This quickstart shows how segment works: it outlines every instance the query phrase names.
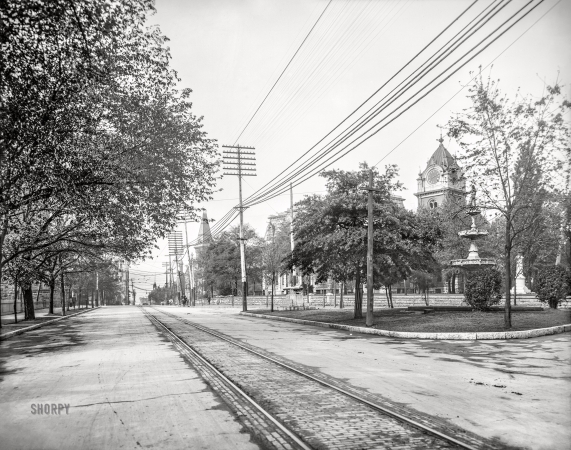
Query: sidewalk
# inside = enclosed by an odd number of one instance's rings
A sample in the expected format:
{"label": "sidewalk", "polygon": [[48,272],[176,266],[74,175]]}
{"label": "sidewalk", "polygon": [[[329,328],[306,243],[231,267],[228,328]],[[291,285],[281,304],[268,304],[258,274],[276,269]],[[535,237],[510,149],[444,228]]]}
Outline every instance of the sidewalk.
{"label": "sidewalk", "polygon": [[260,446],[256,444],[218,394],[212,390],[195,370],[143,314],[139,307],[109,306],[55,324],[8,340],[0,346],[0,366],[3,376],[0,403],[4,416],[0,423],[1,449],[107,449],[132,448],[228,450],[260,450]]}
{"label": "sidewalk", "polygon": [[[61,308],[54,308],[55,314],[49,314],[49,308],[47,308],[35,311],[36,320],[24,320],[24,313],[18,313],[17,318],[18,322],[14,324],[14,314],[6,315],[2,315],[1,320],[2,327],[0,330],[0,334],[4,334],[13,331],[24,328],[61,317],[62,317]],[[70,315],[88,309],[92,309],[91,307],[87,308],[83,306],[80,308],[72,308],[68,311],[66,311],[66,315]]]}

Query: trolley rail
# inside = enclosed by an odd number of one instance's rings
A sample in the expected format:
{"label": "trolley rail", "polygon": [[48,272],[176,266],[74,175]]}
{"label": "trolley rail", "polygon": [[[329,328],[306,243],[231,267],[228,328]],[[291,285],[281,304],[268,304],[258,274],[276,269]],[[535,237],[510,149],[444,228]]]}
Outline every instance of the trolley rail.
{"label": "trolley rail", "polygon": [[[364,406],[382,417],[386,417],[395,422],[399,423],[418,431],[424,436],[429,436],[436,440],[428,447],[423,447],[426,443],[420,442],[418,436],[409,439],[412,443],[409,447],[403,437],[402,448],[457,448],[474,450],[485,448],[498,448],[497,446],[482,442],[475,445],[465,441],[461,438],[444,433],[405,415],[397,412],[340,387],[318,378],[293,366],[264,354],[220,333],[185,319],[175,314],[153,308],[154,312],[158,313],[217,339],[240,349],[291,373],[310,381]],[[153,314],[143,309],[148,318],[156,324],[162,330],[198,357],[238,392],[279,429],[297,446],[304,449],[314,448],[315,443],[297,431],[293,431],[291,425],[287,426],[282,423],[284,419],[277,418],[242,389],[220,370],[210,363],[200,351],[193,348],[181,337]],[[379,426],[392,430],[388,433],[397,433],[406,434],[399,428],[385,422]],[[366,444],[354,448],[368,448]],[[371,448],[379,443],[371,442]],[[365,416],[365,422],[371,416]],[[318,446],[323,446],[324,442],[320,442]],[[391,448],[388,442],[386,448]],[[263,403],[268,403],[266,398]],[[284,416],[278,412],[278,416]]]}

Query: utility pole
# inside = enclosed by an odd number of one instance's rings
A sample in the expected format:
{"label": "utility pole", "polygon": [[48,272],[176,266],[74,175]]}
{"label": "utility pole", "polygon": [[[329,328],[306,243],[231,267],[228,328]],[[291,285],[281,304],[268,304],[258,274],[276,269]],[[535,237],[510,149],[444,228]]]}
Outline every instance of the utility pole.
{"label": "utility pole", "polygon": [[373,326],[374,322],[373,310],[374,304],[373,279],[373,202],[373,192],[380,192],[380,190],[373,188],[373,169],[371,168],[369,175],[369,184],[367,188],[361,188],[368,191],[368,236],[367,259],[367,301],[366,324],[367,327]]}
{"label": "utility pole", "polygon": [[186,219],[184,222],[184,234],[186,238],[186,255],[188,258],[188,306],[194,306],[192,294],[193,294],[192,289],[192,258],[190,255],[190,248],[188,244],[188,230],[186,226]]}
{"label": "utility pole", "polygon": [[189,245],[188,233],[187,228],[187,223],[185,219],[184,224],[185,229],[186,245],[187,255],[189,262],[189,297],[188,302],[189,300],[189,306],[194,306],[193,297],[193,287],[192,289],[193,281],[193,259],[190,252]]}
{"label": "utility pole", "polygon": [[[293,227],[294,215],[293,196],[293,192],[292,183],[290,183],[290,213],[291,217],[290,232],[290,243],[291,251],[293,254],[294,246],[294,232]],[[290,275],[290,286],[293,287],[294,285],[294,279],[295,269],[293,266]],[[295,291],[292,290],[290,292],[291,302],[293,306],[293,298],[296,296]]]}
{"label": "utility pole", "polygon": [[170,286],[169,292],[169,296],[172,296],[173,294],[174,282],[172,270],[172,264],[171,255],[169,251],[169,269],[170,279],[169,288]]}
{"label": "utility pole", "polygon": [[244,149],[249,150],[255,150],[255,147],[229,146],[224,145],[221,147],[231,149],[223,151],[224,165],[223,169],[230,172],[224,172],[225,175],[233,175],[238,176],[239,184],[239,206],[240,228],[240,234],[239,238],[240,242],[241,267],[242,283],[242,295],[243,311],[247,311],[247,286],[245,256],[245,247],[243,231],[243,211],[244,209],[242,199],[242,176],[256,176],[255,170],[255,162],[242,162],[245,161],[255,161],[254,152],[243,151]]}
{"label": "utility pole", "polygon": [[182,232],[178,231],[174,231],[169,233],[168,232],[168,236],[169,258],[172,254],[175,259],[175,264],[177,272],[180,294],[183,298],[185,296],[184,281],[181,274],[179,262],[179,255],[183,250],[183,243]]}
{"label": "utility pole", "polygon": [[129,267],[127,262],[126,267],[127,265],[126,274],[126,300],[128,306],[130,304],[130,300],[129,283]]}
{"label": "utility pole", "polygon": [[162,265],[165,269],[165,290],[168,286],[168,273],[170,264],[167,262],[163,262]]}

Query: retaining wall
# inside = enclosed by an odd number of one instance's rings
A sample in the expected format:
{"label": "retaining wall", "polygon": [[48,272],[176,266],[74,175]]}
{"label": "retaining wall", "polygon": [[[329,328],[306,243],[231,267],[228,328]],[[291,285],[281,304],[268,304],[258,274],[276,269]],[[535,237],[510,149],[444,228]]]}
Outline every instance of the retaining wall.
{"label": "retaining wall", "polygon": [[[303,300],[299,294],[296,298],[284,295],[278,296],[274,296],[274,308],[279,309],[285,308],[294,305],[300,306],[302,305],[318,307],[328,306],[333,307],[335,303],[334,295],[310,295],[308,304],[308,297],[304,295]],[[462,294],[433,294],[428,296],[428,306],[468,306]],[[393,294],[393,307],[398,308],[413,306],[427,306],[423,296],[418,294],[414,295]],[[519,306],[538,307],[549,307],[542,303],[533,295],[523,295],[516,297],[515,305]],[[263,296],[253,296],[248,298],[248,308],[264,308],[269,305],[270,299]],[[386,297],[384,294],[376,294],[374,304],[375,308],[388,308]],[[211,301],[212,304],[227,305],[232,305],[232,296],[216,297]],[[353,294],[344,295],[344,308],[354,308],[354,299]],[[560,303],[561,308],[571,308],[571,297],[567,297],[566,301]],[[242,297],[234,296],[234,306],[240,306],[242,301]],[[336,301],[336,306],[339,306],[340,295],[338,295]],[[504,306],[503,298],[497,306]],[[511,304],[514,305],[513,295],[511,299]]]}

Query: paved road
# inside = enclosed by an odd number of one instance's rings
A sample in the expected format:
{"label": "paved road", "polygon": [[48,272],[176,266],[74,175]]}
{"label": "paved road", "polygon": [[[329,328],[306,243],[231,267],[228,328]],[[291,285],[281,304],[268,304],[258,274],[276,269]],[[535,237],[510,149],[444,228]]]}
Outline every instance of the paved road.
{"label": "paved road", "polygon": [[[138,307],[107,307],[0,342],[0,404],[2,411],[0,422],[0,449],[117,449],[124,448],[221,449],[259,449],[228,409],[172,346],[143,315]],[[45,414],[46,405],[55,405],[55,414]],[[40,414],[36,405],[43,405]]]}
{"label": "paved road", "polygon": [[236,309],[222,308],[186,308],[164,307],[165,311],[181,314],[188,319],[336,378],[342,379],[355,386],[435,417],[482,436],[520,448],[547,449],[571,449],[571,337],[570,333],[525,340],[495,341],[435,341],[391,339],[377,336],[353,335],[347,332],[239,316]]}
{"label": "paved road", "polygon": [[[143,315],[138,307],[106,307],[0,343],[0,403],[3,413],[0,422],[1,448],[168,448],[243,449],[258,448],[217,394],[211,391],[195,371]],[[571,449],[571,338],[569,334],[517,341],[405,341],[239,316],[236,309],[163,307],[165,311],[172,312],[356,387],[467,430],[518,448],[549,449]],[[32,414],[32,405],[54,405],[58,415]]]}

